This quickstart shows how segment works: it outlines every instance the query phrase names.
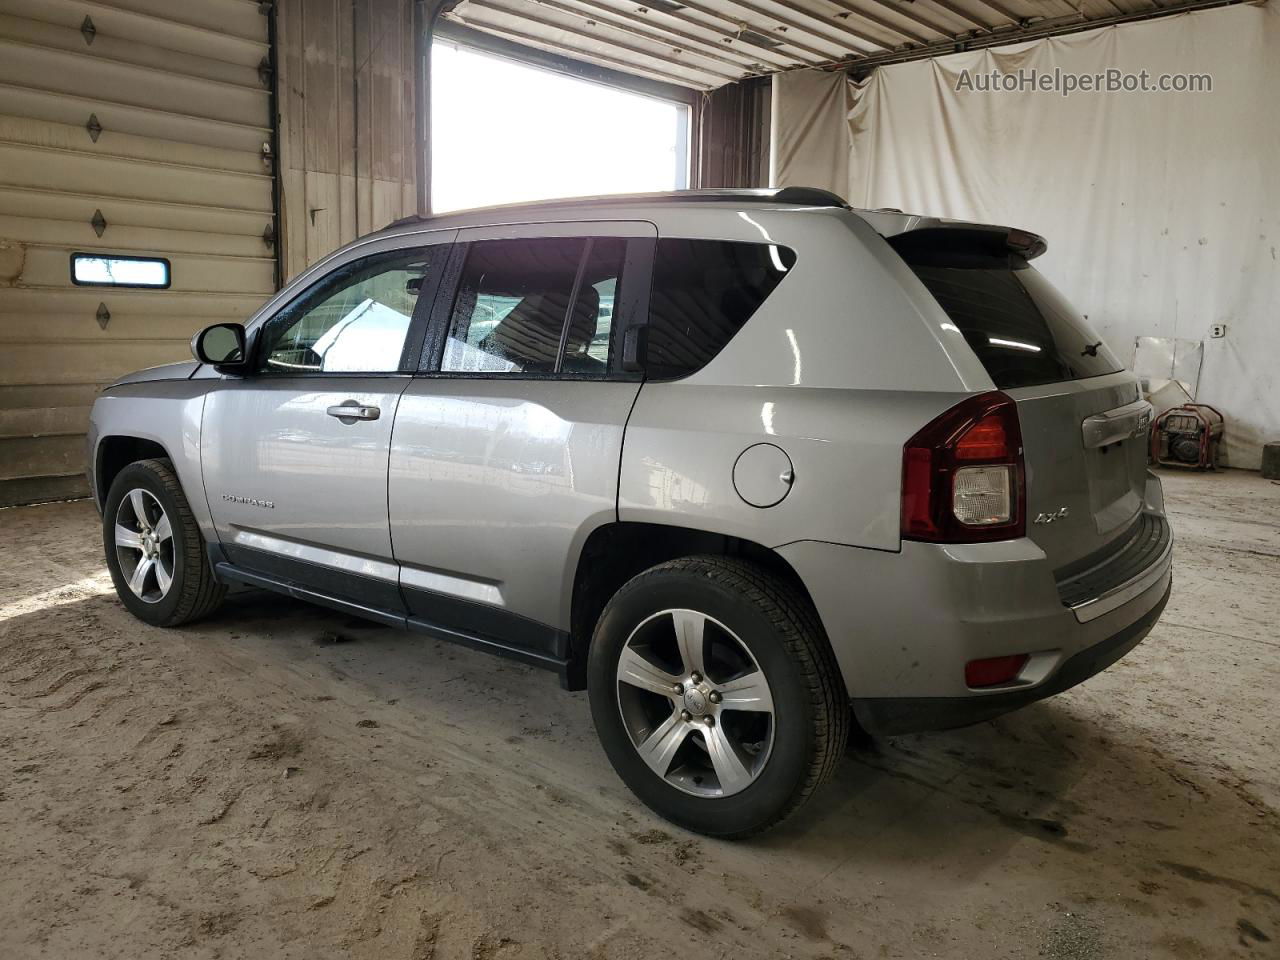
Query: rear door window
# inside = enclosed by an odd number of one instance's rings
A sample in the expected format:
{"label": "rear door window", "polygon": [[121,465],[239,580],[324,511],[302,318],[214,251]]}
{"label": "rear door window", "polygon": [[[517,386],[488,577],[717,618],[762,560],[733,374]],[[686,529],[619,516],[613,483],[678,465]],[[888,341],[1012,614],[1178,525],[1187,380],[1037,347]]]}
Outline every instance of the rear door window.
{"label": "rear door window", "polygon": [[440,370],[446,373],[533,377],[562,375],[603,377],[608,371],[613,302],[625,253],[624,239],[583,237],[477,241],[470,244],[450,319]]}
{"label": "rear door window", "polygon": [[561,365],[561,373],[577,375],[601,376],[608,370],[614,305],[625,255],[626,241],[621,238],[596,237],[590,239],[577,285],[578,289],[566,333]]}
{"label": "rear door window", "polygon": [[649,376],[661,379],[682,377],[698,371],[717,355],[758,309],[795,264],[795,253],[788,248],[770,244],[697,239],[661,238],[656,245],[648,323],[649,328],[646,367]]}
{"label": "rear door window", "polygon": [[949,229],[914,231],[889,240],[963,335],[999,390],[1091,378],[1117,372],[1124,367],[1087,322],[1043,276],[1023,258],[1006,247],[1002,236],[994,232]]}

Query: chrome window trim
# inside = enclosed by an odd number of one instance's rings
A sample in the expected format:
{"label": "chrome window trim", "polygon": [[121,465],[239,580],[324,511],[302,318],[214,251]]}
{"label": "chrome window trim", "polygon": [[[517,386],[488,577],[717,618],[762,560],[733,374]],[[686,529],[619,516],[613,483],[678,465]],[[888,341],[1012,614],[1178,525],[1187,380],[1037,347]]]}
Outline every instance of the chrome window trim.
{"label": "chrome window trim", "polygon": [[235,545],[355,575],[393,583],[399,583],[399,566],[395,563],[351,554],[328,548],[268,535],[257,531],[236,527],[231,542]]}

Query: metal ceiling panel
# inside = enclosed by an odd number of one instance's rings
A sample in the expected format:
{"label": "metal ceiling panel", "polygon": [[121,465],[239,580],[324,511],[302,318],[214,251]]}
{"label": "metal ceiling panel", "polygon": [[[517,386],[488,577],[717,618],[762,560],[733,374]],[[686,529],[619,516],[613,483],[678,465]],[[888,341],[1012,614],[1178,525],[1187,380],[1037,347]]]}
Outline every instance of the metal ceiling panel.
{"label": "metal ceiling panel", "polygon": [[711,89],[746,75],[748,71],[712,58],[704,51],[694,47],[680,48],[658,39],[659,35],[641,37],[605,21],[576,17],[541,3],[517,2],[506,0],[471,0],[449,15],[453,21],[475,29],[558,53],[572,51],[571,56],[671,83],[703,89]]}
{"label": "metal ceiling panel", "polygon": [[464,0],[445,16],[466,26],[562,55],[706,91],[739,79],[812,66],[869,70],[879,64],[936,56],[961,50],[1013,42],[1243,0]]}

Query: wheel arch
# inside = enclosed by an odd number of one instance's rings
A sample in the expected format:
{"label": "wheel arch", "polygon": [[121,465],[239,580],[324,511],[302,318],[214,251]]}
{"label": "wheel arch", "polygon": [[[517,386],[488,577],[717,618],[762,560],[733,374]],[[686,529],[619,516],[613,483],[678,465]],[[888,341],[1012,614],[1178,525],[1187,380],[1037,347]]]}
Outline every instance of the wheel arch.
{"label": "wheel arch", "polygon": [[146,459],[166,459],[173,462],[171,455],[161,443],[153,439],[138,436],[115,434],[99,438],[94,459],[94,493],[99,509],[104,509],[109,489],[116,476],[131,463]]}
{"label": "wheel arch", "polygon": [[657,564],[684,557],[699,555],[725,556],[744,560],[759,566],[794,588],[822,622],[812,597],[800,576],[788,561],[775,550],[741,537],[682,526],[632,521],[615,521],[596,527],[583,541],[573,573],[569,624],[569,660],[566,683],[569,689],[584,689],[587,656],[596,624],[607,602],[619,588],[634,576]]}

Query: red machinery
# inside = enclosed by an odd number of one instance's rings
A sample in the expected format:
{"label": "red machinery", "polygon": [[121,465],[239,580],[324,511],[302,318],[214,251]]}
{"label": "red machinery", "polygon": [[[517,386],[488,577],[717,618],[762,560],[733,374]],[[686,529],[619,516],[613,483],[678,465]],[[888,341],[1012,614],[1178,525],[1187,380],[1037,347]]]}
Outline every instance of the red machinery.
{"label": "red machinery", "polygon": [[1150,436],[1150,458],[1155,464],[1186,467],[1203,470],[1216,468],[1219,444],[1226,428],[1222,413],[1207,404],[1188,403],[1168,410],[1156,417]]}

